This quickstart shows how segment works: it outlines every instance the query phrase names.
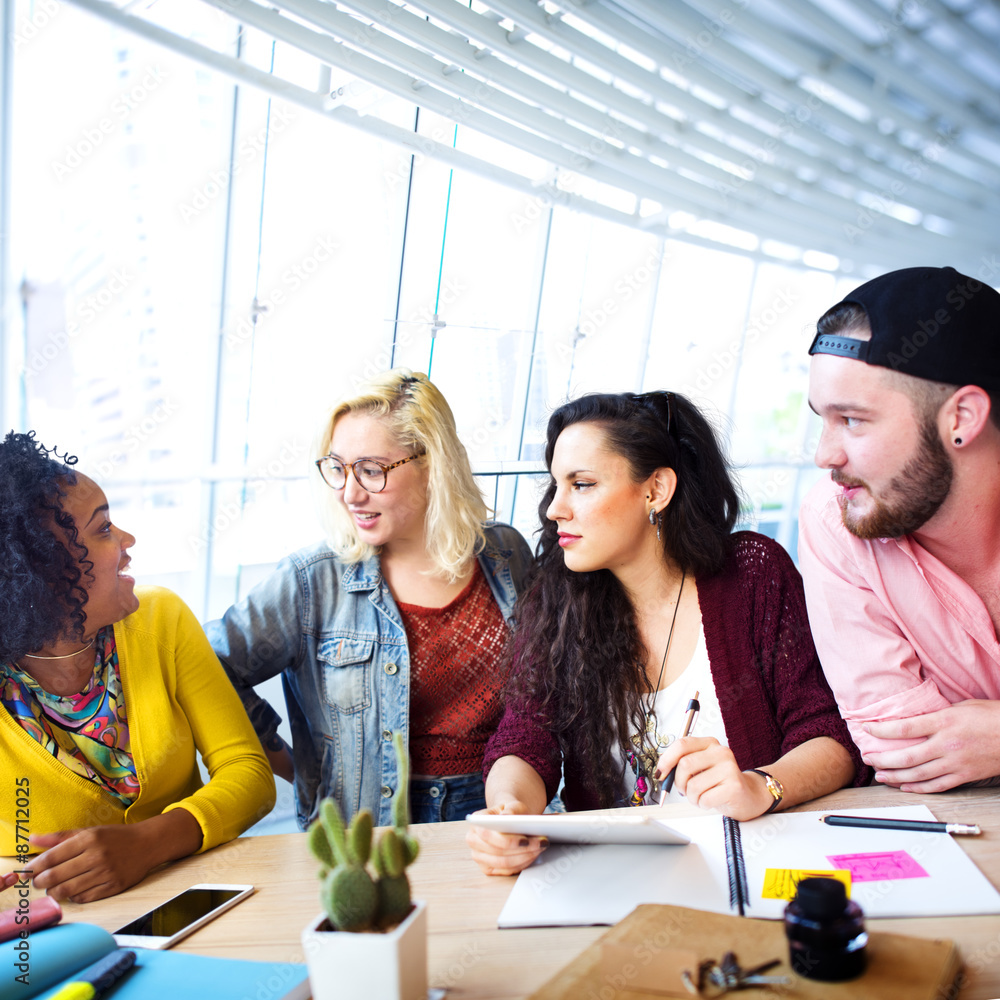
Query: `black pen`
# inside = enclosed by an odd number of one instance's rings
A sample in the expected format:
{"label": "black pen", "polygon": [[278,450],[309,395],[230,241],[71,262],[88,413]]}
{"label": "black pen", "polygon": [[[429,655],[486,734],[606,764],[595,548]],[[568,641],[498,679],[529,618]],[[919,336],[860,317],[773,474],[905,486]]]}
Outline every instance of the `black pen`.
{"label": "black pen", "polygon": [[[694,696],[689,702],[687,706],[687,716],[681,738],[686,737],[690,732],[696,715],[700,709],[700,705],[698,700],[700,692],[696,691]],[[675,778],[676,764],[668,774],[662,786],[660,796],[659,805],[663,805],[666,796],[672,788]]]}
{"label": "black pen", "polygon": [[933,821],[862,817],[831,814],[820,817],[820,821],[833,826],[845,826],[921,832],[944,833],[960,835],[978,835],[982,832],[979,824],[950,823]]}

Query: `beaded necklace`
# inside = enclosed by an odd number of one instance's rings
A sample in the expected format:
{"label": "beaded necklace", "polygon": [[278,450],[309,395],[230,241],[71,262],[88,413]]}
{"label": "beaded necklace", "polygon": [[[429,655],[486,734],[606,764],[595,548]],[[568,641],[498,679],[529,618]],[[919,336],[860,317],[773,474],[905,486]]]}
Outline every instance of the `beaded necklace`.
{"label": "beaded necklace", "polygon": [[644,804],[647,793],[656,791],[653,775],[660,755],[669,745],[670,737],[659,734],[656,730],[655,700],[662,680],[675,626],[686,575],[684,570],[682,577],[656,685],[647,694],[643,731],[633,733],[629,739],[632,746],[625,749],[625,759],[635,778],[634,790],[628,804],[636,806]]}

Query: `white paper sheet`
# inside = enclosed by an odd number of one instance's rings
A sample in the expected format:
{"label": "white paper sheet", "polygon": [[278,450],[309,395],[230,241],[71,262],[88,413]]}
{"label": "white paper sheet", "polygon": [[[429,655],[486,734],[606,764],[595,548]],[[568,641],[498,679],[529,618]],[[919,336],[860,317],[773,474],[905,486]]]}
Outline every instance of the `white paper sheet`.
{"label": "white paper sheet", "polygon": [[[692,839],[690,844],[681,846],[566,845],[549,847],[517,880],[498,921],[499,927],[566,926],[616,923],[641,903],[665,903],[730,914],[728,873],[721,815],[708,814],[694,817],[669,818],[669,826]],[[928,876],[852,882],[851,896],[869,917],[942,916],[1000,913],[1000,896],[951,835],[828,826],[818,820],[824,812],[776,813],[740,825],[748,888],[748,917],[781,918],[787,902],[762,898],[765,869],[832,870],[831,856],[904,851]],[[853,815],[925,820],[936,819],[926,806],[839,810]]]}

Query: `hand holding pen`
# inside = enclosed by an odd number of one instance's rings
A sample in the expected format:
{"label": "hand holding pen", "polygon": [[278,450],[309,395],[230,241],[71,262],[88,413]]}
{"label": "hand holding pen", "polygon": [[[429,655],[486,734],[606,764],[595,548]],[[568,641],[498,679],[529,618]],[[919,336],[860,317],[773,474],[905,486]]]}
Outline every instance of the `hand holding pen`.
{"label": "hand holding pen", "polygon": [[[688,736],[693,726],[695,718],[700,709],[700,705],[698,700],[700,692],[696,691],[694,697],[688,702],[687,709],[687,716],[681,738]],[[675,780],[676,770],[676,764],[670,771],[663,783],[660,794],[659,805],[663,805],[667,794],[671,791]]]}

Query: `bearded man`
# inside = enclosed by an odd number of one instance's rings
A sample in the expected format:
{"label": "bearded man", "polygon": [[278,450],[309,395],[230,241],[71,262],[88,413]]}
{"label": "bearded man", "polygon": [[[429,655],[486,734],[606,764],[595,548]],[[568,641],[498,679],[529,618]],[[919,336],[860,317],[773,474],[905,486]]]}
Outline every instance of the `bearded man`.
{"label": "bearded man", "polygon": [[801,508],[799,552],[811,627],[823,668],[863,758],[876,768],[876,780],[912,792],[937,792],[1000,775],[1000,295],[994,289],[951,268],[917,267],[894,271],[863,284],[821,317],[811,349],[810,405],[823,421],[815,463],[832,471],[807,496]]}

